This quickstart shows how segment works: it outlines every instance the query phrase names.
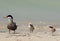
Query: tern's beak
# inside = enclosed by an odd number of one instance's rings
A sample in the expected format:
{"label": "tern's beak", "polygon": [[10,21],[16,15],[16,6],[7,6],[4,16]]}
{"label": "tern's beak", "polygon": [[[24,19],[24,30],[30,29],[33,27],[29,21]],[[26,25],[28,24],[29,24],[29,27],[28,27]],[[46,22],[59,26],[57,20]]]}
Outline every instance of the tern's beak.
{"label": "tern's beak", "polygon": [[4,17],[2,18],[9,18],[6,16]]}

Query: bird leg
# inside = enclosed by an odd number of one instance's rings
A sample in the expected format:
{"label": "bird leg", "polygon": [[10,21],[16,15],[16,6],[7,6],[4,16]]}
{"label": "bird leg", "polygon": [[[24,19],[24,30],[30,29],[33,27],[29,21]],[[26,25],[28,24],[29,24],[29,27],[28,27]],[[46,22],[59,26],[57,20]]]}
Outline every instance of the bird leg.
{"label": "bird leg", "polygon": [[15,31],[14,29],[14,33],[15,35]]}
{"label": "bird leg", "polygon": [[10,28],[9,30],[9,35],[10,33]]}

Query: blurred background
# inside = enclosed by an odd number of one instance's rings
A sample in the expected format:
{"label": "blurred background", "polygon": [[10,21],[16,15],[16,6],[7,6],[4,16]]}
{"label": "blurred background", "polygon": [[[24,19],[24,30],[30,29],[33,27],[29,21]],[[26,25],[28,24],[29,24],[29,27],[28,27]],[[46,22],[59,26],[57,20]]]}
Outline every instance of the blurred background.
{"label": "blurred background", "polygon": [[18,21],[21,22],[22,21],[24,22],[27,21],[25,22],[30,21],[34,22],[34,21],[39,23],[40,21],[48,23],[51,23],[58,24],[59,26],[60,22],[60,17],[59,19],[60,15],[60,0],[0,0],[0,21],[4,22],[8,20],[3,19],[3,16],[5,16],[9,14],[11,14],[14,18],[14,20],[18,22]]}

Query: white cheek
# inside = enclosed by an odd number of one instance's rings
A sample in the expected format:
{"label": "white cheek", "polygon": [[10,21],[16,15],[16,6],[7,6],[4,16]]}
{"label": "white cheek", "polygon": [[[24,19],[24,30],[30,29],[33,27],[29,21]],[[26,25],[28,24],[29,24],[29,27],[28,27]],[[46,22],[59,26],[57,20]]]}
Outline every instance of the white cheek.
{"label": "white cheek", "polygon": [[8,19],[11,19],[11,17],[8,17]]}
{"label": "white cheek", "polygon": [[9,24],[11,21],[11,17],[8,17]]}
{"label": "white cheek", "polygon": [[28,27],[30,28],[30,24]]}

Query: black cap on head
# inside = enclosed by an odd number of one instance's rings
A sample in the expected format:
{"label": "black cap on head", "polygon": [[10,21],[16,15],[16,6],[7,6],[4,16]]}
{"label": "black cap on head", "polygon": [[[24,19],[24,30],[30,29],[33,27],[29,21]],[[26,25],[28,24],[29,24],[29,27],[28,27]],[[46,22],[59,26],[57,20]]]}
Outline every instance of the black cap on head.
{"label": "black cap on head", "polygon": [[33,27],[33,24],[30,24],[31,27]]}
{"label": "black cap on head", "polygon": [[51,26],[49,26],[49,28],[54,28]]}
{"label": "black cap on head", "polygon": [[8,15],[7,17],[11,17],[13,19],[12,15]]}

